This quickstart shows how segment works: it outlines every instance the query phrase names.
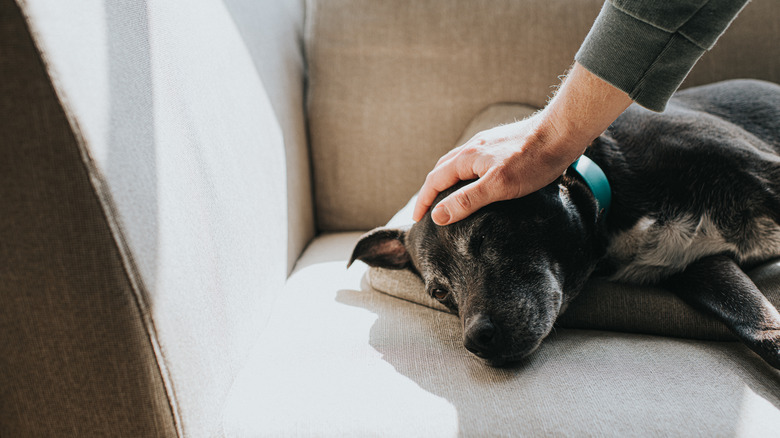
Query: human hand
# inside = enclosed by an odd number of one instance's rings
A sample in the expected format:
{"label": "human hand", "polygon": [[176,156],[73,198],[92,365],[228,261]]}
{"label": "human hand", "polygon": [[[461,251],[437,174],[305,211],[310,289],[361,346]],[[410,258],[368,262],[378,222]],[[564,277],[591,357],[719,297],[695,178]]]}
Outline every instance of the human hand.
{"label": "human hand", "polygon": [[520,197],[540,189],[553,181],[582,154],[591,141],[602,133],[632,102],[627,94],[591,73],[576,62],[557,93],[545,109],[522,121],[481,132],[466,143],[444,155],[428,175],[420,191],[412,218],[418,222],[432,205],[437,195],[461,180],[478,179],[444,198],[430,214],[437,225],[445,225],[461,220],[489,203]]}
{"label": "human hand", "polygon": [[560,131],[550,124],[544,114],[538,113],[522,121],[496,127],[479,133],[463,145],[456,148],[443,156],[428,175],[420,191],[413,215],[415,221],[420,220],[433,203],[437,195],[459,181],[472,179],[476,180],[451,194],[440,202],[432,212],[432,220],[441,226],[461,220],[483,207],[491,203],[520,197],[540,189],[556,179],[583,151],[588,144],[562,146],[561,142],[564,137]]}

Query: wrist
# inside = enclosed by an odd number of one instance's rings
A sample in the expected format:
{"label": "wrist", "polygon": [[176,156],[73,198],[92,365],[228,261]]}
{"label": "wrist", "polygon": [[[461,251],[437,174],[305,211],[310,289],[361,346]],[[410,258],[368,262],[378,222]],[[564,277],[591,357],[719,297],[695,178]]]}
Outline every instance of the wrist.
{"label": "wrist", "polygon": [[563,153],[577,151],[579,156],[591,142],[603,132],[632,102],[628,95],[587,70],[576,62],[556,94],[541,113],[540,127],[546,127],[554,133],[549,139],[561,148]]}
{"label": "wrist", "polygon": [[543,110],[531,117],[525,121],[529,123],[527,132],[523,137],[522,146],[517,149],[512,160],[515,166],[519,166],[522,170],[519,174],[525,175],[527,185],[519,185],[520,192],[514,196],[521,196],[539,189],[554,181],[558,177],[583,153],[587,144],[579,145],[568,140],[567,133],[553,123]]}
{"label": "wrist", "polygon": [[534,146],[531,147],[537,155],[539,160],[548,168],[555,169],[556,172],[561,172],[583,154],[585,150],[595,136],[591,138],[587,135],[583,135],[584,131],[563,114],[557,105],[549,105],[538,114],[538,118],[529,139]]}

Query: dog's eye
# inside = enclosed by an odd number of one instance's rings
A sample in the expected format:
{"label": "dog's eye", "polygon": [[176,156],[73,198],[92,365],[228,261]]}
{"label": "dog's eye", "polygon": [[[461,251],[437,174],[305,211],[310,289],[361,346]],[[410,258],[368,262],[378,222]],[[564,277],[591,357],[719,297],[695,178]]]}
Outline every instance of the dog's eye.
{"label": "dog's eye", "polygon": [[446,299],[449,294],[450,293],[446,290],[441,288],[435,288],[434,290],[433,288],[431,295],[436,299],[440,301]]}

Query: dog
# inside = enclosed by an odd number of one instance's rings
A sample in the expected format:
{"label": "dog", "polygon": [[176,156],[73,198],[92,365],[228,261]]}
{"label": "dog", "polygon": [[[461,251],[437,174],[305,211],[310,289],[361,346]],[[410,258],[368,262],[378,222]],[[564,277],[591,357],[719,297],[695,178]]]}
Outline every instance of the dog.
{"label": "dog", "polygon": [[[745,344],[776,369],[780,369],[780,314],[742,270],[780,256],[780,85],[756,80],[733,80],[679,91],[671,98],[664,113],[655,113],[634,104],[586,149],[585,156],[600,168],[610,184],[611,206],[607,212],[585,178],[571,166],[555,182],[525,197],[488,205],[464,220],[442,227],[431,222],[430,210],[422,220],[405,229],[377,228],[361,236],[348,263],[360,260],[374,267],[410,270],[424,281],[427,293],[460,316],[465,348],[495,367],[517,362],[532,353],[552,329],[555,321],[591,276],[603,276],[615,281],[662,285],[694,307],[718,317]],[[440,194],[434,204],[470,181],[466,181]]]}

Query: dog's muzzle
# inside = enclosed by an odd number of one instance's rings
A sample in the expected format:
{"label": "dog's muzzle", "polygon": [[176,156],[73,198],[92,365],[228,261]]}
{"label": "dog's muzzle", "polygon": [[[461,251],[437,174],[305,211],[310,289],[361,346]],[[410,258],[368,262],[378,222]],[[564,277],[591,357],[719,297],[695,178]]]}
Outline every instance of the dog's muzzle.
{"label": "dog's muzzle", "polygon": [[497,356],[503,349],[503,337],[500,328],[494,324],[490,317],[486,315],[477,315],[469,320],[465,328],[464,335],[464,345],[467,350],[479,357],[487,359]]}

